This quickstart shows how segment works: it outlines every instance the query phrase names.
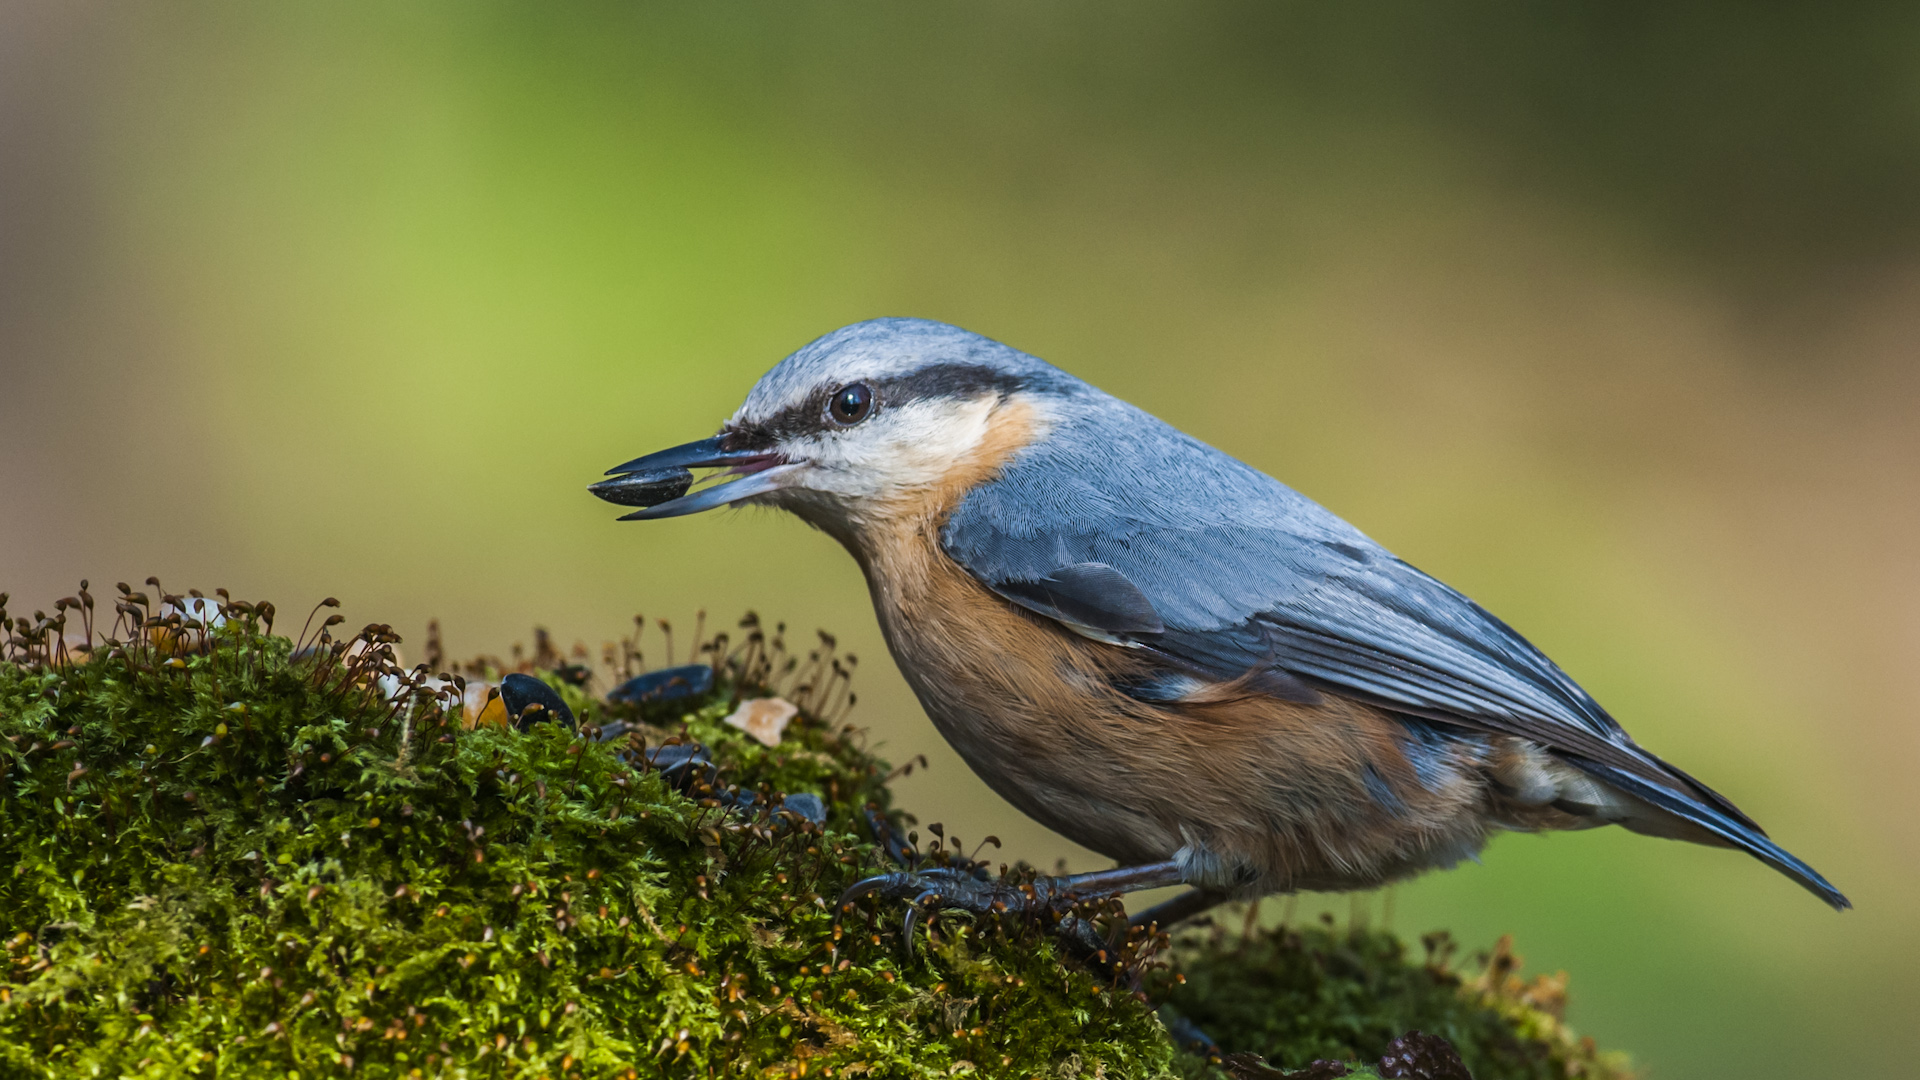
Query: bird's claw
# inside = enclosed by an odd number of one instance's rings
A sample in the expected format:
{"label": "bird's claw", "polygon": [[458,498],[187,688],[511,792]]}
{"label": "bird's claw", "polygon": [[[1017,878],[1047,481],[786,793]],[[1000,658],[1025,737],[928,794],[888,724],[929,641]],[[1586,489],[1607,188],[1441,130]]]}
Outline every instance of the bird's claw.
{"label": "bird's claw", "polygon": [[1016,885],[976,875],[971,868],[936,867],[918,871],[898,871],[871,876],[852,885],[840,896],[839,909],[844,912],[854,903],[868,896],[919,903],[934,899],[944,908],[958,908],[980,914],[1002,911],[1036,912],[1053,906],[1068,894],[1052,887],[1047,879],[1040,879],[1029,885]]}
{"label": "bird's claw", "polygon": [[1053,887],[1049,878],[1020,886],[978,876],[970,869],[941,867],[918,871],[900,871],[871,876],[856,883],[843,892],[836,905],[836,921],[861,900],[870,896],[908,902],[903,924],[906,950],[910,956],[913,948],[913,932],[922,913],[930,909],[959,909],[978,915],[1003,913],[1028,914],[1065,911],[1076,900],[1070,892]]}
{"label": "bird's claw", "polygon": [[908,904],[903,920],[903,940],[910,956],[912,947],[913,934],[918,915],[922,908],[931,901],[939,899],[939,893],[930,889],[919,894]]}

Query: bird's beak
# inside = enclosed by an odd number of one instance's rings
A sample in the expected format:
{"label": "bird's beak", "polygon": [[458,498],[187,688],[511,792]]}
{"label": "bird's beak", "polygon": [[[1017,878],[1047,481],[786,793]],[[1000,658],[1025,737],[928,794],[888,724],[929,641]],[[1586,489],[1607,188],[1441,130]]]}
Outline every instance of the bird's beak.
{"label": "bird's beak", "polygon": [[[722,435],[642,456],[607,471],[610,478],[591,485],[589,491],[608,502],[644,507],[618,520],[648,520],[693,514],[773,491],[783,486],[784,477],[800,467],[779,453],[762,450],[731,450],[724,447]],[[727,468],[725,475],[739,477],[690,494],[693,468]]]}

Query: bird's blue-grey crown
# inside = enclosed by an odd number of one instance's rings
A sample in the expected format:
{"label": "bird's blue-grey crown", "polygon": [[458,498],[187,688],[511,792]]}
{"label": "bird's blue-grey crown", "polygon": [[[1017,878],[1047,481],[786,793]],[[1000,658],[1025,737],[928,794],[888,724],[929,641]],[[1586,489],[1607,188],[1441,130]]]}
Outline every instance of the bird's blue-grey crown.
{"label": "bird's blue-grey crown", "polygon": [[817,396],[836,387],[862,382],[874,387],[885,401],[895,402],[938,395],[1020,390],[1070,392],[1092,388],[1040,359],[970,331],[933,320],[910,318],[877,318],[843,327],[816,339],[779,362],[754,385],[734,419],[734,424],[767,424],[786,414],[818,415],[812,404]]}

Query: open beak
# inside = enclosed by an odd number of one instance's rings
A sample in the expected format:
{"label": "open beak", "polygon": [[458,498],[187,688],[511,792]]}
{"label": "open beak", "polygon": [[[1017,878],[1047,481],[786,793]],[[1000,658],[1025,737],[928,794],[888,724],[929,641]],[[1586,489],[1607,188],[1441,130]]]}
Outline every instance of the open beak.
{"label": "open beak", "polygon": [[[598,497],[615,504],[642,507],[618,520],[647,520],[690,515],[781,488],[785,476],[800,467],[775,451],[725,449],[721,435],[639,457],[607,471],[610,478],[591,485],[589,490]],[[739,477],[690,494],[693,468],[727,468],[727,475]]]}

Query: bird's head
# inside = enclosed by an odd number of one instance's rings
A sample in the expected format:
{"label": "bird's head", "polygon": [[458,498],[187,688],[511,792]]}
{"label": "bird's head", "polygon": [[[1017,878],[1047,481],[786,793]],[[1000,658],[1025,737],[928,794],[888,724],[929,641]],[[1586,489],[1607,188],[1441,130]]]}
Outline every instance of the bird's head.
{"label": "bird's head", "polygon": [[[843,328],[802,347],[763,376],[717,435],[634,459],[614,469],[591,490],[608,501],[643,507],[620,520],[677,517],[731,504],[752,503],[781,506],[846,540],[862,528],[927,506],[984,478],[1012,453],[1046,431],[1052,400],[1082,384],[1036,358],[954,326],[917,319],[878,319]],[[689,492],[693,469],[717,468],[720,482]]]}

